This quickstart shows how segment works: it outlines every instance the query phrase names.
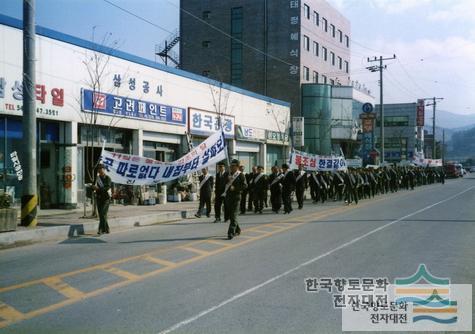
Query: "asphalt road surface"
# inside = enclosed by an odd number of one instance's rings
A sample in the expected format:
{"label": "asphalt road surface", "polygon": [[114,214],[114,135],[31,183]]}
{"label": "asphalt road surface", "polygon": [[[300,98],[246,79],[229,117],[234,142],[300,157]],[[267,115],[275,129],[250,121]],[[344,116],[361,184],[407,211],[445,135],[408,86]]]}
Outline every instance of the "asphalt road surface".
{"label": "asphalt road surface", "polygon": [[307,293],[305,279],[311,277],[351,278],[386,277],[392,282],[393,278],[411,276],[423,262],[435,276],[450,277],[452,283],[475,284],[475,177],[469,176],[462,179],[447,181],[445,185],[437,184],[380,196],[349,206],[336,202],[315,205],[307,200],[303,210],[296,210],[290,215],[277,215],[266,212],[261,215],[248,214],[240,218],[243,235],[230,241],[226,240],[227,224],[212,224],[209,219],[187,220],[181,222],[129,229],[99,237],[90,236],[0,251],[0,333],[274,333],[339,333],[342,329],[341,310],[334,308],[332,295],[323,291],[316,293]]}

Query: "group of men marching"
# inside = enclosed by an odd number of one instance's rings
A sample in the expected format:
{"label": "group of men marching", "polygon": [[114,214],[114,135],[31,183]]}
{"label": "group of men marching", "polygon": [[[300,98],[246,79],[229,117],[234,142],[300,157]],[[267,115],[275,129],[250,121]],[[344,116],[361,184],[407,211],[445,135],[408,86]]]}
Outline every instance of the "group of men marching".
{"label": "group of men marching", "polygon": [[207,169],[203,169],[199,178],[200,184],[200,203],[196,217],[201,217],[202,211],[206,206],[206,216],[211,217],[211,200],[214,188],[215,200],[214,205],[215,223],[230,220],[230,225],[228,231],[228,239],[238,236],[241,231],[236,216],[250,212],[262,214],[264,208],[268,206],[268,192],[270,196],[271,209],[275,213],[279,213],[282,208],[284,214],[292,213],[292,194],[295,193],[299,209],[303,208],[306,189],[310,188],[310,194],[314,203],[323,202],[328,200],[343,201],[348,205],[352,203],[358,204],[359,200],[390,192],[396,192],[401,189],[412,190],[414,187],[439,182],[445,184],[445,171],[441,168],[405,167],[361,168],[330,172],[312,171],[305,171],[303,164],[296,170],[291,170],[287,164],[283,164],[281,168],[273,165],[271,175],[265,175],[263,166],[254,166],[250,173],[245,174],[244,166],[240,165],[239,160],[232,160],[229,172],[225,170],[225,164],[219,162],[215,180],[209,173]]}

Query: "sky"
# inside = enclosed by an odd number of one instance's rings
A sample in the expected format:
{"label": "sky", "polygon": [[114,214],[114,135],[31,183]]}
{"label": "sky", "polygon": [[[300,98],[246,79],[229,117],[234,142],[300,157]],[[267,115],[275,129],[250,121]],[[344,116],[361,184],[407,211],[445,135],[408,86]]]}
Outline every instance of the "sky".
{"label": "sky", "polygon": [[[379,74],[368,71],[365,67],[376,64],[367,62],[367,58],[396,55],[396,59],[385,62],[387,68],[384,72],[384,103],[412,103],[419,98],[440,97],[445,99],[437,103],[437,108],[459,114],[475,114],[475,14],[475,0],[326,0],[351,21],[351,77],[369,88],[379,104]],[[36,24],[89,40],[100,41],[106,34],[110,34],[110,39],[118,42],[119,49],[155,61],[154,47],[179,28],[179,0],[36,0]],[[0,13],[22,19],[22,0],[2,0]],[[113,3],[131,12],[127,13],[117,8]]]}

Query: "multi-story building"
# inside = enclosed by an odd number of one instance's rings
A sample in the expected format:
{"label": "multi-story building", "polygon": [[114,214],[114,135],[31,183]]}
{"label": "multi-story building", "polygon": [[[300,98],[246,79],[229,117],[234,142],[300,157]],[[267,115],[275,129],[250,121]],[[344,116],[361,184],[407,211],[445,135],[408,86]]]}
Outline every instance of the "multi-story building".
{"label": "multi-story building", "polygon": [[361,129],[361,125],[359,116],[362,111],[362,105],[366,103],[374,104],[374,99],[367,90],[361,90],[351,86],[334,86],[327,84],[302,84],[302,114],[305,120],[305,129],[304,127],[305,141],[304,150],[313,153],[318,153],[327,155],[332,153],[339,154],[343,152],[346,157],[352,157],[356,155],[361,143],[358,140],[358,134]]}
{"label": "multi-story building", "polygon": [[[401,103],[399,104],[384,104],[384,137],[385,161],[390,162],[398,162],[402,160],[412,160],[414,153],[417,149],[417,136],[416,113],[417,103]],[[380,105],[376,105],[375,111],[376,115],[375,139],[376,149],[380,151]]]}
{"label": "multi-story building", "polygon": [[293,116],[301,116],[301,85],[305,83],[319,83],[333,85],[350,85],[350,22],[339,12],[323,0],[182,0],[180,15],[180,65],[183,69],[256,92],[261,94],[291,102],[291,112]]}
{"label": "multi-story building", "polygon": [[[37,30],[36,97],[38,134],[37,139],[38,182],[41,207],[74,207],[84,199],[84,185],[92,181],[93,173],[89,167],[97,162],[103,145],[109,151],[138,155],[162,161],[173,161],[188,152],[190,139],[196,144],[222,127],[227,138],[228,152],[231,158],[239,158],[248,171],[251,166],[259,164],[268,169],[277,162],[281,163],[287,156],[288,135],[286,126],[290,116],[290,104],[188,72],[168,67],[127,53],[38,26]],[[31,154],[32,148],[24,148],[22,122],[22,21],[0,14],[0,33],[3,50],[0,55],[0,161],[1,187],[18,199],[22,191],[22,182],[18,178],[10,156],[17,155],[21,164],[26,153]],[[91,79],[88,74],[93,66],[104,66],[104,75]],[[94,62],[94,59],[102,59],[101,63]],[[100,82],[100,91],[95,85]]]}

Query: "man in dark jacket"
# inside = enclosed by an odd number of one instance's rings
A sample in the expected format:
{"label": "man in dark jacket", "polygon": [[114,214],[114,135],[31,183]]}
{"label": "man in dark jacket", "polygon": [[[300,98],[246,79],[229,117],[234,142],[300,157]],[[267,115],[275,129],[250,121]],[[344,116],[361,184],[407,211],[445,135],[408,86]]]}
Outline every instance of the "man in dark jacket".
{"label": "man in dark jacket", "polygon": [[298,169],[295,173],[296,187],[296,191],[295,189],[298,204],[298,208],[301,209],[303,208],[304,194],[305,191],[308,186],[308,182],[304,168],[304,164],[300,164]]}
{"label": "man in dark jacket", "polygon": [[225,191],[222,195],[225,199],[225,204],[230,220],[230,224],[228,230],[228,240],[232,239],[236,236],[240,235],[241,231],[238,222],[238,217],[241,195],[242,191],[246,186],[246,181],[244,176],[239,170],[240,162],[234,158],[231,163],[230,175],[228,177],[228,181],[225,187]]}
{"label": "man in dark jacket", "polygon": [[283,176],[279,171],[277,166],[273,166],[272,169],[272,174],[269,176],[268,181],[271,195],[270,197],[272,209],[273,212],[278,213],[281,207],[282,203],[282,186],[281,182],[280,182],[283,177]]}
{"label": "man in dark jacket", "polygon": [[257,173],[255,177],[253,182],[254,186],[253,194],[254,200],[253,202],[254,206],[254,212],[262,214],[262,211],[264,207],[264,203],[267,196],[268,184],[267,176],[263,173],[264,168],[261,166],[257,166]]}
{"label": "man in dark jacket", "polygon": [[223,161],[218,164],[218,169],[216,174],[215,189],[215,203],[214,207],[215,213],[215,223],[221,222],[221,217],[222,207],[224,207],[224,200],[222,196],[228,179],[228,172],[225,171],[225,165]]}
{"label": "man in dark jacket", "polygon": [[206,206],[206,216],[210,218],[211,208],[211,198],[214,181],[213,177],[208,173],[208,169],[204,168],[202,171],[202,175],[199,176],[199,181],[200,199],[198,211],[195,215],[196,217],[200,218],[204,206]]}
{"label": "man in dark jacket", "polygon": [[291,197],[292,192],[295,190],[296,185],[296,181],[294,173],[290,170],[289,171],[289,166],[287,164],[283,164],[282,167],[284,177],[283,178],[281,182],[282,184],[282,198],[284,206],[284,214],[288,213],[289,215],[292,210]]}
{"label": "man in dark jacket", "polygon": [[97,202],[97,207],[100,220],[98,230],[98,234],[108,233],[110,232],[107,217],[110,202],[111,194],[111,187],[112,183],[110,177],[105,174],[105,169],[103,165],[99,164],[97,168],[98,172],[95,185],[93,185],[93,189],[95,190]]}

